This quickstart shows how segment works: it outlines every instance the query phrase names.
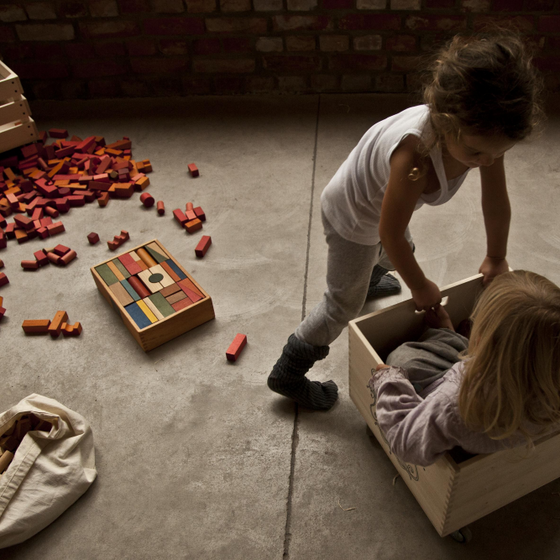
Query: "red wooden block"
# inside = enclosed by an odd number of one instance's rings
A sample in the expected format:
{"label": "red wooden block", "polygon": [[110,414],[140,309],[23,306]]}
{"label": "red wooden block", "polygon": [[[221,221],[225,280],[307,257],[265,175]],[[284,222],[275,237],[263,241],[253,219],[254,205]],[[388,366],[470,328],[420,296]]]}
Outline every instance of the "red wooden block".
{"label": "red wooden block", "polygon": [[2,259],[0,259],[0,268],[3,268],[4,267],[4,263]]}
{"label": "red wooden block", "polygon": [[70,250],[69,252],[64,255],[60,258],[59,262],[62,266],[66,266],[68,264],[77,257],[77,254],[75,250]]}
{"label": "red wooden block", "polygon": [[80,322],[77,322],[73,325],[69,325],[71,324],[66,323],[63,329],[61,329],[62,334],[66,337],[73,336],[78,336],[81,334],[82,330],[82,326]]}
{"label": "red wooden block", "polygon": [[192,289],[192,283],[187,283],[182,280],[178,282],[178,283],[184,293],[195,303],[202,299],[202,295],[201,295],[196,291]]}
{"label": "red wooden block", "polygon": [[192,164],[188,164],[188,170],[192,177],[198,177],[199,175],[199,171],[197,167],[194,163],[190,163]]}
{"label": "red wooden block", "polygon": [[211,244],[211,237],[209,236],[202,236],[202,237],[199,242],[195,249],[195,253],[197,257],[202,258],[206,253]]}
{"label": "red wooden block", "polygon": [[[141,267],[137,263],[129,253],[124,254],[117,257],[123,265],[131,275],[135,275],[142,271]],[[147,297],[146,295],[141,297]]]}
{"label": "red wooden block", "polygon": [[140,200],[145,207],[149,208],[153,206],[155,202],[154,198],[149,194],[149,193],[145,192],[140,195]]}
{"label": "red wooden block", "polygon": [[53,138],[67,138],[68,136],[68,131],[64,129],[58,129],[52,128],[48,130],[49,136]]}
{"label": "red wooden block", "polygon": [[147,288],[137,276],[132,276],[127,279],[129,283],[139,296],[143,299],[150,296],[151,294],[150,290]]}
{"label": "red wooden block", "polygon": [[182,225],[183,227],[185,223],[186,225],[187,219],[185,215],[180,209],[177,209],[173,211],[174,218]]}
{"label": "red wooden block", "polygon": [[164,215],[165,211],[164,201],[158,201],[157,204],[157,213],[160,215]]}
{"label": "red wooden block", "polygon": [[42,239],[49,237],[49,233],[47,229],[47,227],[42,227],[37,230],[37,232],[38,236]]}
{"label": "red wooden block", "polygon": [[39,263],[35,260],[22,260],[21,263],[22,268],[26,270],[37,270],[39,267]]}
{"label": "red wooden block", "polygon": [[61,221],[48,225],[47,228],[48,231],[51,236],[65,231],[65,227]]}
{"label": "red wooden block", "polygon": [[4,232],[1,228],[0,231],[0,249],[6,248],[7,244],[7,240]]}
{"label": "red wooden block", "polygon": [[171,305],[175,311],[179,311],[193,304],[193,303],[188,296],[176,302],[171,304]]}
{"label": "red wooden block", "polygon": [[107,241],[108,248],[112,251],[116,250],[120,245],[119,241],[113,240],[109,240],[111,241]]}
{"label": "red wooden block", "polygon": [[226,352],[226,356],[227,360],[232,361],[236,361],[247,342],[247,336],[243,334],[238,333],[231,344]]}
{"label": "red wooden block", "polygon": [[103,194],[97,199],[99,207],[106,207],[109,201],[109,193],[107,192],[103,192]]}
{"label": "red wooden block", "polygon": [[61,257],[53,252],[49,251],[48,253],[47,251],[47,257],[51,263],[56,264],[54,265],[59,265]]}
{"label": "red wooden block", "polygon": [[55,218],[59,216],[59,211],[56,209],[49,206],[45,206],[44,209],[45,213],[47,213],[51,218]]}
{"label": "red wooden block", "polygon": [[199,220],[200,219],[202,222],[206,221],[206,217],[204,212],[201,207],[195,207],[194,210],[195,214]]}
{"label": "red wooden block", "polygon": [[39,250],[34,253],[34,256],[39,265],[40,266],[44,266],[48,264],[50,262],[46,254],[43,250]]}
{"label": "red wooden block", "polygon": [[186,216],[188,221],[191,221],[197,219],[197,217],[194,211],[194,210],[186,208],[185,215]]}
{"label": "red wooden block", "polygon": [[53,250],[54,253],[62,257],[63,256],[68,253],[71,249],[70,248],[60,244],[56,246],[55,246]]}
{"label": "red wooden block", "polygon": [[91,232],[87,237],[90,244],[94,245],[99,242],[99,236],[97,233],[93,232]]}

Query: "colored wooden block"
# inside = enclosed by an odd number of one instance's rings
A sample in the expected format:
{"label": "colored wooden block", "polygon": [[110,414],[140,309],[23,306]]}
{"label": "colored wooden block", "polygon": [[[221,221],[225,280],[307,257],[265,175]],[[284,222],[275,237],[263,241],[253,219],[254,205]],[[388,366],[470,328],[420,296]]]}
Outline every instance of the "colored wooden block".
{"label": "colored wooden block", "polygon": [[79,336],[82,332],[82,326],[80,322],[76,322],[73,326],[67,323],[61,331],[64,337],[72,337]]}
{"label": "colored wooden block", "polygon": [[115,261],[120,263],[117,258],[112,261],[110,261],[106,263],[109,268],[113,273],[119,282],[125,279],[125,277],[117,266],[116,267]]}
{"label": "colored wooden block", "polygon": [[183,293],[180,286],[176,283],[173,284],[168,286],[164,288],[159,292],[163,297],[167,297],[175,293],[179,292]]}
{"label": "colored wooden block", "polygon": [[184,226],[188,233],[194,233],[194,232],[199,230],[203,228],[202,222],[198,219],[193,219],[195,220],[188,221]]}
{"label": "colored wooden block", "polygon": [[121,283],[131,297],[134,301],[139,301],[137,300],[141,299],[137,292],[136,292],[130,284],[127,279],[123,279],[125,280],[121,280]]}
{"label": "colored wooden block", "polygon": [[39,263],[35,260],[22,260],[21,263],[21,267],[25,270],[37,270],[39,267]]}
{"label": "colored wooden block", "polygon": [[148,298],[146,298],[142,300],[148,308],[151,311],[158,321],[164,319],[164,315],[162,314],[154,303],[153,301]]}
{"label": "colored wooden block", "polygon": [[125,307],[127,312],[133,320],[139,329],[143,329],[151,325],[152,323],[147,317],[141,308],[139,307],[137,302],[135,302]]}
{"label": "colored wooden block", "polygon": [[171,259],[166,260],[161,263],[162,268],[169,274],[172,279],[176,282],[186,277],[184,273],[173,263]]}
{"label": "colored wooden block", "polygon": [[194,211],[197,218],[204,222],[206,221],[206,217],[204,212],[202,208],[200,206],[194,208]]}
{"label": "colored wooden block", "polygon": [[118,279],[107,264],[102,264],[94,268],[96,271],[106,284],[110,286],[118,282]]}
{"label": "colored wooden block", "polygon": [[156,265],[150,268],[150,271],[154,274],[158,274],[162,276],[162,277],[159,281],[163,288],[173,285],[175,282],[168,274],[161,265]]}
{"label": "colored wooden block", "polygon": [[159,215],[164,215],[165,213],[165,206],[163,201],[157,201],[157,206],[156,204],[158,216]]}
{"label": "colored wooden block", "polygon": [[159,279],[161,278],[161,274],[155,274],[149,269],[141,272],[137,275],[142,281],[145,286],[149,289],[151,293],[155,293],[161,290],[164,286],[160,283]]}
{"label": "colored wooden block", "polygon": [[178,223],[179,222],[183,227],[187,222],[187,219],[184,213],[179,209],[175,209],[173,212],[174,217]]}
{"label": "colored wooden block", "polygon": [[158,321],[158,318],[154,315],[146,304],[144,300],[140,300],[136,303],[138,306],[143,312],[151,323],[154,323]]}
{"label": "colored wooden block", "polygon": [[19,229],[15,229],[14,231],[15,237],[18,243],[19,244],[23,243],[29,240],[29,236],[27,232],[25,230]]}
{"label": "colored wooden block", "polygon": [[195,253],[197,257],[202,258],[206,253],[211,244],[211,238],[212,237],[204,235],[206,236],[202,236],[198,244],[195,249]]}
{"label": "colored wooden block", "polygon": [[137,276],[131,276],[128,280],[130,285],[140,297],[140,298],[144,298],[149,296],[151,292]]}
{"label": "colored wooden block", "polygon": [[108,192],[104,192],[99,196],[97,200],[98,204],[100,207],[104,207],[107,206],[108,203],[110,198]]}
{"label": "colored wooden block", "polygon": [[247,336],[243,334],[238,333],[234,339],[226,352],[226,357],[228,361],[233,361],[233,362],[237,360],[241,352],[247,343]]}
{"label": "colored wooden block", "polygon": [[113,284],[109,287],[111,291],[119,303],[124,307],[128,305],[134,301],[134,300],[122,284],[119,282]]}
{"label": "colored wooden block", "polygon": [[137,274],[142,271],[142,270],[131,255],[127,253],[118,256],[118,258],[123,265],[130,274],[133,275]]}
{"label": "colored wooden block", "polygon": [[50,261],[48,259],[46,254],[43,250],[39,250],[34,253],[34,256],[39,266],[43,266],[48,265]]}
{"label": "colored wooden block", "polygon": [[147,208],[149,208],[153,206],[155,202],[154,198],[149,194],[149,193],[145,192],[140,195],[140,200],[143,205]]}
{"label": "colored wooden block", "polygon": [[180,285],[183,292],[188,296],[190,300],[194,303],[195,303],[203,298],[201,296],[191,289],[187,285],[183,284],[184,280],[179,282],[179,286]]}
{"label": "colored wooden block", "polygon": [[26,334],[47,334],[51,321],[47,319],[48,320],[24,320],[22,326],[23,329]]}
{"label": "colored wooden block", "polygon": [[0,287],[5,285],[9,283],[9,280],[5,273],[0,273]]}
{"label": "colored wooden block", "polygon": [[53,338],[57,338],[60,334],[62,327],[62,323],[68,322],[68,316],[66,311],[59,310],[55,315],[50,324],[48,328],[48,332]]}
{"label": "colored wooden block", "polygon": [[61,257],[57,255],[53,252],[52,251],[48,251],[47,253],[47,257],[49,261],[53,264],[58,265],[60,264]]}
{"label": "colored wooden block", "polygon": [[201,298],[205,296],[204,295],[198,287],[188,278],[183,278],[185,279],[180,280],[179,284],[183,287],[189,288],[191,290],[195,293]]}
{"label": "colored wooden block", "polygon": [[[181,290],[179,291],[174,293],[170,295],[165,297],[169,304],[173,305],[177,302],[186,298],[188,299],[186,294]],[[189,298],[189,305],[193,303],[192,302]]]}
{"label": "colored wooden block", "polygon": [[50,236],[60,233],[64,232],[65,231],[65,227],[61,221],[48,225],[47,228],[48,231]]}
{"label": "colored wooden block", "polygon": [[177,312],[183,309],[190,307],[193,303],[188,297],[186,297],[176,302],[171,304],[174,310]]}
{"label": "colored wooden block", "polygon": [[[192,221],[196,219],[197,219],[197,217],[193,209],[188,209],[185,211],[185,215],[188,221]],[[191,205],[192,207],[192,203],[190,203]]]}
{"label": "colored wooden block", "polygon": [[188,164],[188,170],[192,177],[198,177],[199,175],[199,171],[197,167],[194,163],[190,163],[192,164]]}
{"label": "colored wooden block", "polygon": [[60,129],[52,128],[48,130],[48,132],[49,136],[53,138],[67,138],[68,136],[68,131],[65,129]]}
{"label": "colored wooden block", "polygon": [[136,253],[145,264],[150,268],[156,265],[157,263],[153,258],[148,252],[145,248],[140,248],[136,250]]}
{"label": "colored wooden block", "polygon": [[2,259],[0,259],[0,268],[3,268],[4,266],[4,261],[3,263]]}
{"label": "colored wooden block", "polygon": [[64,255],[64,256],[60,257],[59,262],[60,265],[65,266],[67,265],[77,257],[77,254],[75,250],[70,250],[69,252]]}
{"label": "colored wooden block", "polygon": [[68,253],[71,249],[70,248],[60,244],[58,244],[58,245],[54,247],[53,252],[59,256],[63,256]]}
{"label": "colored wooden block", "polygon": [[[116,258],[111,261],[113,264],[119,271],[123,277],[125,279],[129,278],[131,275],[118,258]],[[122,277],[120,280],[122,281]]]}
{"label": "colored wooden block", "polygon": [[164,255],[159,252],[152,247],[148,246],[145,247],[146,250],[150,255],[158,264],[163,262],[168,259],[167,255]]}
{"label": "colored wooden block", "polygon": [[159,292],[152,295],[145,301],[151,301],[161,314],[165,318],[173,314],[175,311],[169,303],[162,294],[163,293]]}

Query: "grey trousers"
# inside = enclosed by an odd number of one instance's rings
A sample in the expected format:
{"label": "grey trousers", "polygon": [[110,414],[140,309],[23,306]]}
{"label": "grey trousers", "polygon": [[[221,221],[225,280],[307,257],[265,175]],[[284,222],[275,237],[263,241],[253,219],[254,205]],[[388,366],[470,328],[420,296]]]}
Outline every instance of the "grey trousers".
{"label": "grey trousers", "polygon": [[[389,270],[395,269],[380,243],[373,245],[364,245],[345,240],[335,231],[322,212],[322,220],[328,249],[327,262],[327,287],[322,300],[307,316],[294,332],[297,338],[314,346],[327,346],[335,340],[350,321],[358,316],[366,300],[370,280],[374,266],[377,264]],[[412,247],[412,239],[407,228],[406,237]]]}

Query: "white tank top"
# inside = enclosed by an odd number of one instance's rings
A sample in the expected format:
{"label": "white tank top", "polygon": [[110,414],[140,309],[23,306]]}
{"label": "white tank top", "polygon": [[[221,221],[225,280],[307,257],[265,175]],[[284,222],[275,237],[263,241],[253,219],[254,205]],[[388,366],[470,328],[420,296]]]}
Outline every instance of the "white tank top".
{"label": "white tank top", "polygon": [[[367,131],[325,188],[321,196],[322,208],[329,222],[340,235],[347,240],[366,245],[374,245],[380,242],[379,233],[379,224],[382,200],[389,180],[391,155],[405,137],[411,134],[421,138],[424,126],[428,126],[428,106],[418,105],[407,109],[375,124]],[[433,193],[421,195],[414,210],[419,209],[424,203],[433,206],[441,205],[453,197],[463,182],[469,170],[459,177],[449,181],[446,178],[440,147],[434,147],[429,154],[434,166],[440,186],[439,190]]]}

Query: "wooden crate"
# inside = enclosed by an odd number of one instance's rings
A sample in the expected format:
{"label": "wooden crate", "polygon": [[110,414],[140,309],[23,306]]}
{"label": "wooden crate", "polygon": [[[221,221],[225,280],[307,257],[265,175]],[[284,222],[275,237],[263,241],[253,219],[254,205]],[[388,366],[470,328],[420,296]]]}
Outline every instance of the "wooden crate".
{"label": "wooden crate", "polygon": [[143,328],[139,328],[132,316],[120,302],[96,269],[118,258],[118,254],[90,269],[98,288],[105,298],[120,315],[124,323],[143,350],[147,352],[180,335],[214,318],[215,315],[211,298],[164,247],[157,239],[154,239],[119,254],[122,255],[143,248],[151,244],[157,245],[161,253],[169,258],[197,288],[203,296],[199,301],[164,318]]}
{"label": "wooden crate", "polygon": [[32,118],[28,103],[24,96],[20,81],[16,74],[10,70],[7,66],[0,62],[0,153],[34,141],[38,138],[38,130]]}
{"label": "wooden crate", "polygon": [[[447,453],[428,468],[403,462],[392,453],[377,423],[375,411],[375,398],[367,384],[379,363],[383,363],[389,353],[402,342],[418,339],[424,327],[422,314],[417,314],[412,299],[358,318],[349,324],[349,388],[351,398],[386,453],[441,537],[445,536],[546,484],[560,477],[560,457],[557,451],[560,446],[560,431],[546,436],[535,442],[535,451],[527,456],[524,448],[501,451],[493,454],[462,457],[454,453]],[[475,299],[482,289],[481,276],[477,275],[442,289],[442,294],[449,297],[446,308],[455,326],[470,315]]]}

